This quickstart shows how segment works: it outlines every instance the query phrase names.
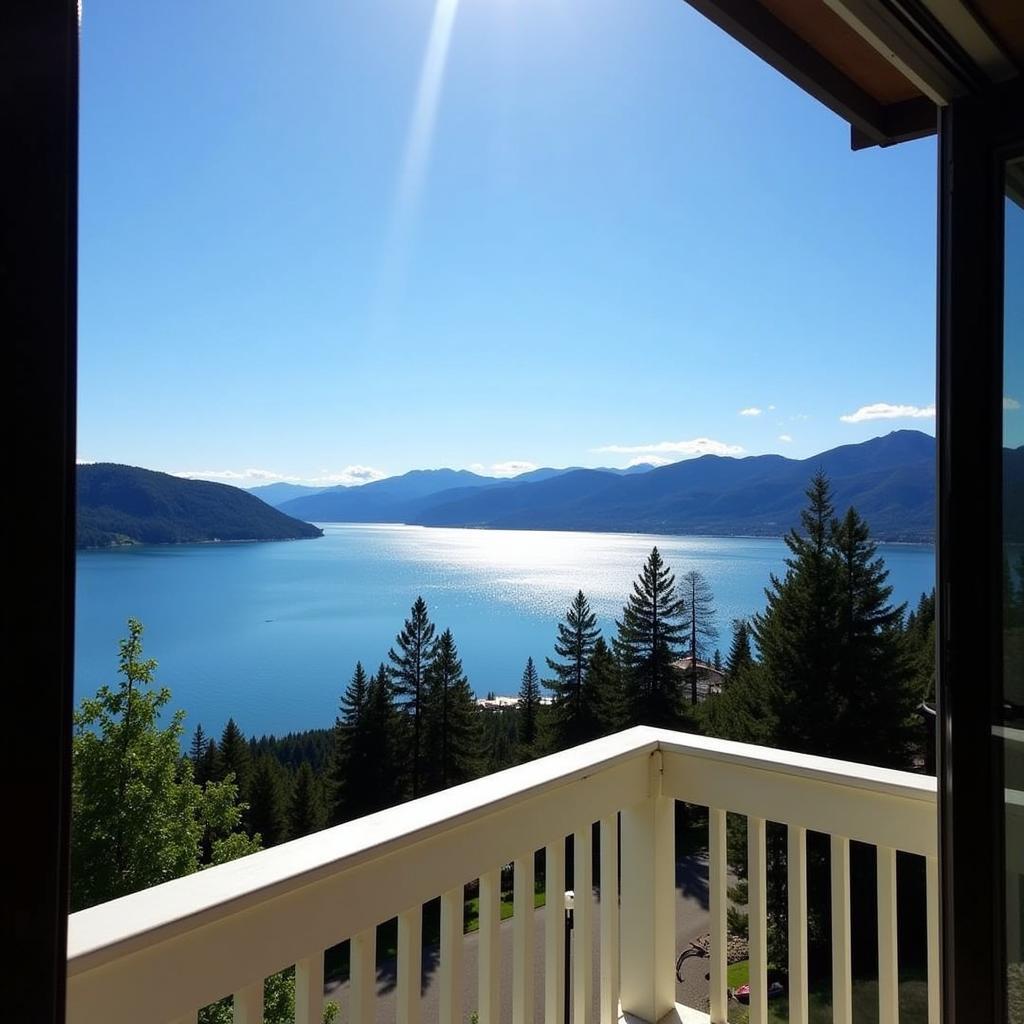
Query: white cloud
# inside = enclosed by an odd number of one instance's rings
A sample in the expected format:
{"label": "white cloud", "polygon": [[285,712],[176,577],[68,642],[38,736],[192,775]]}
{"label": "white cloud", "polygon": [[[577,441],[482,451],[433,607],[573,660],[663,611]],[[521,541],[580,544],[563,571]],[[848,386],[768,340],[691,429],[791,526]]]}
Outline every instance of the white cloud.
{"label": "white cloud", "polygon": [[885,403],[876,403],[870,405],[862,406],[853,413],[840,416],[841,421],[849,423],[857,423],[875,420],[892,419],[918,419],[933,418],[935,414],[934,404],[921,407],[913,405],[896,405]]}
{"label": "white cloud", "polygon": [[779,441],[786,443],[792,443],[793,439],[791,435],[785,434],[781,434],[778,438]]}
{"label": "white cloud", "polygon": [[738,414],[741,416],[750,417],[756,417],[761,415],[763,411],[760,407],[748,407],[740,410]]}
{"label": "white cloud", "polygon": [[478,462],[469,464],[466,468],[470,471],[479,475],[498,477],[513,477],[537,469],[537,464],[527,460],[510,460],[489,465]]}
{"label": "white cloud", "polygon": [[356,486],[385,478],[388,474],[376,468],[362,465],[350,465],[338,472],[333,472],[326,470],[321,470],[319,475],[302,482],[318,485],[333,485]]}
{"label": "white cloud", "polygon": [[305,478],[292,474],[284,474],[260,468],[214,470],[182,471],[172,474],[179,477],[225,482],[242,487],[250,487],[279,482],[286,482],[322,486],[341,485],[352,486],[370,482],[383,478],[386,474],[375,468],[357,465],[351,465],[338,472],[323,470],[316,476]]}
{"label": "white cloud", "polygon": [[1018,411],[1021,407],[1021,403],[1016,399],[1008,396],[1004,396],[1002,402],[1003,411]]}
{"label": "white cloud", "polygon": [[709,454],[722,455],[737,455],[745,452],[741,446],[703,437],[690,440],[676,441],[664,441],[650,444],[630,445],[605,445],[591,450],[595,452],[603,452],[621,454],[676,454],[686,456],[697,456]]}
{"label": "white cloud", "polygon": [[510,460],[505,462],[493,464],[490,468],[490,474],[499,477],[513,477],[539,468],[535,463],[524,460]]}
{"label": "white cloud", "polygon": [[651,454],[636,456],[628,461],[626,468],[641,465],[648,465],[661,466],[671,464],[673,460],[667,457]]}
{"label": "white cloud", "polygon": [[294,476],[288,476],[268,470],[256,468],[250,468],[243,470],[214,470],[180,471],[171,474],[179,477],[210,480],[244,484],[260,484],[284,481],[297,482],[299,478]]}

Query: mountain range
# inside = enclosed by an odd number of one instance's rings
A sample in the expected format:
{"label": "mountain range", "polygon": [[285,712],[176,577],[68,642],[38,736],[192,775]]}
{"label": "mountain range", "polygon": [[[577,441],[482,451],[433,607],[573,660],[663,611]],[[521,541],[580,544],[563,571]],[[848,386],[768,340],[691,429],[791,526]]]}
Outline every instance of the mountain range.
{"label": "mountain range", "polygon": [[[934,539],[935,501],[935,439],[919,431],[901,430],[857,444],[844,445],[801,460],[772,454],[739,458],[708,455],[638,472],[592,469],[540,470],[520,477],[502,480],[449,469],[416,471],[357,487],[335,488],[283,501],[281,511],[314,522],[392,522],[429,526],[722,535],[781,535],[798,523],[809,480],[819,468],[830,478],[838,511],[854,504],[869,522],[877,540],[929,542]],[[1024,453],[1018,449],[1005,452],[1008,479],[1024,477]]]}
{"label": "mountain range", "polygon": [[77,470],[77,545],[81,548],[99,548],[138,544],[152,544],[299,539],[322,536],[322,529],[293,518],[240,489],[223,484],[192,480],[140,468],[108,463],[78,465]]}

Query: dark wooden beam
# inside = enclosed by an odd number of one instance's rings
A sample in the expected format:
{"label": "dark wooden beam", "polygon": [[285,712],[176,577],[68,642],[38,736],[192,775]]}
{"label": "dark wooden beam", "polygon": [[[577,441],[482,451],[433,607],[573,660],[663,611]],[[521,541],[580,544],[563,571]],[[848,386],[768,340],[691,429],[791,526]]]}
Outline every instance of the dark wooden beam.
{"label": "dark wooden beam", "polygon": [[888,140],[886,125],[886,108],[838,69],[756,0],[686,0],[691,6],[777,70],[848,122],[867,144],[885,144]]}
{"label": "dark wooden beam", "polygon": [[7,476],[9,492],[3,578],[9,599],[4,617],[3,672],[7,701],[4,736],[4,814],[11,828],[4,841],[5,974],[10,980],[5,1019],[55,1024],[64,1021],[70,801],[70,749],[73,678],[75,399],[77,240],[78,18],[76,0],[8,0],[0,6],[0,93],[3,97],[4,155],[4,199],[0,240],[0,331],[5,342],[4,405],[9,419]]}

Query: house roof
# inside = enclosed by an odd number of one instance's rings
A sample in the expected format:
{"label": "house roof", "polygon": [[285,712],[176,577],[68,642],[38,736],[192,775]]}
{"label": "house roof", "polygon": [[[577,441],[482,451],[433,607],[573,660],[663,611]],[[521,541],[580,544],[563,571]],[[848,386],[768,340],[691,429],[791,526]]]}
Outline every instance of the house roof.
{"label": "house roof", "polygon": [[696,9],[850,123],[852,148],[892,144],[931,134],[936,130],[938,109],[956,98],[1021,76],[1024,65],[1024,3],[1019,0],[687,0]]}

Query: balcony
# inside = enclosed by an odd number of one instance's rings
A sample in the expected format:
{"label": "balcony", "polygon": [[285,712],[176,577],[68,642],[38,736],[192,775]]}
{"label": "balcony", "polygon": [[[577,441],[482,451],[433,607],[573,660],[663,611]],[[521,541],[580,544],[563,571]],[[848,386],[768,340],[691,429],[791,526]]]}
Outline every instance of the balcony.
{"label": "balcony", "polygon": [[[324,949],[350,939],[350,975],[341,1018],[348,1024],[374,1024],[378,1008],[375,930],[379,923],[398,917],[397,967],[393,995],[397,1024],[421,1024],[422,905],[441,896],[440,943],[437,953],[438,1019],[444,1024],[463,1021],[476,1009],[480,1024],[500,1024],[503,1005],[511,1007],[511,1024],[531,1024],[542,1015],[546,1024],[564,1024],[566,986],[563,900],[546,901],[542,936],[533,927],[534,851],[545,848],[547,879],[563,878],[566,835],[573,834],[575,890],[581,894],[592,889],[592,824],[600,823],[600,900],[577,899],[568,992],[574,1021],[726,1021],[726,812],[747,815],[751,1022],[767,1022],[766,821],[788,825],[789,1020],[807,1021],[807,830],[831,836],[833,1019],[846,1024],[852,1019],[850,841],[871,844],[877,851],[879,1022],[898,1021],[896,852],[925,857],[927,886],[928,1023],[938,1024],[938,903],[936,793],[934,778],[655,729],[636,728],[74,914],[68,923],[68,1021],[72,1024],[128,1024],[195,1021],[198,1009],[231,993],[238,1024],[261,1022],[264,978],[294,964],[296,969],[296,1024],[319,1024],[324,998]],[[674,799],[709,807],[710,1016],[676,1004]],[[480,879],[476,1004],[467,1006],[462,926],[464,883]],[[514,862],[514,897],[509,964],[504,964],[500,910],[501,866]],[[618,874],[618,899],[602,898]]]}

